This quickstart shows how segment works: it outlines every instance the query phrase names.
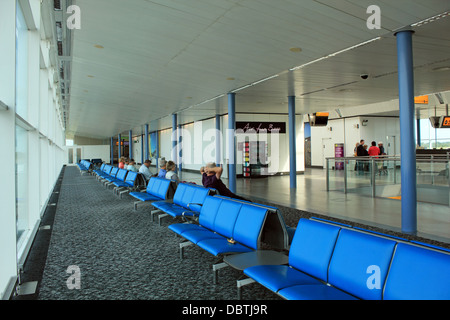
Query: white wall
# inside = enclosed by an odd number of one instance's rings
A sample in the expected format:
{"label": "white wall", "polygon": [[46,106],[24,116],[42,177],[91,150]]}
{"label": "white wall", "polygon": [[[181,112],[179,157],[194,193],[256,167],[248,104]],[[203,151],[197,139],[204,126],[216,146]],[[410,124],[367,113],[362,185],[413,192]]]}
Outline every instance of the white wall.
{"label": "white wall", "polygon": [[[399,119],[394,117],[377,117],[366,116],[362,117],[357,117],[337,119],[330,119],[326,127],[311,127],[311,162],[312,166],[326,167],[325,157],[334,157],[334,145],[337,143],[344,143],[344,153],[347,158],[353,156],[356,143],[363,139],[369,147],[372,141],[382,141],[389,155],[399,154],[400,146],[399,135],[400,137]],[[368,120],[363,127],[363,120]],[[396,142],[394,151],[394,135]]]}
{"label": "white wall", "polygon": [[65,152],[66,156],[65,159],[65,163],[68,164],[69,162],[69,150],[73,150],[73,164],[75,164],[76,159],[76,155],[77,149],[81,149],[81,156],[80,160],[85,159],[102,159],[106,163],[111,163],[111,154],[110,145],[95,145],[81,146],[75,145],[73,146],[69,146],[65,147]]}

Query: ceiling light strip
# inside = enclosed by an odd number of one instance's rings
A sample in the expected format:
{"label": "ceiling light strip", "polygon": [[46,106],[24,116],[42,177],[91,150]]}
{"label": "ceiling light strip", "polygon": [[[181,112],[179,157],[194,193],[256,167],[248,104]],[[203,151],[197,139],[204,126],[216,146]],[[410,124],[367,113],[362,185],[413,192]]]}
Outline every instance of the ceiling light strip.
{"label": "ceiling light strip", "polygon": [[447,12],[444,12],[426,19],[422,20],[411,25],[413,27],[421,26],[438,20],[444,18],[448,16],[450,16],[450,11],[445,11]]}
{"label": "ceiling light strip", "polygon": [[329,58],[334,57],[342,53],[361,47],[381,39],[381,37],[377,37],[361,43],[344,49],[330,54],[326,56],[319,58],[304,64],[290,69],[290,71],[293,71],[301,69],[307,66],[318,62]]}
{"label": "ceiling light strip", "polygon": [[256,85],[266,81],[270,80],[279,76],[278,74],[275,75],[271,76],[257,81],[252,83],[239,88],[232,91],[230,91],[234,93],[242,90]]}

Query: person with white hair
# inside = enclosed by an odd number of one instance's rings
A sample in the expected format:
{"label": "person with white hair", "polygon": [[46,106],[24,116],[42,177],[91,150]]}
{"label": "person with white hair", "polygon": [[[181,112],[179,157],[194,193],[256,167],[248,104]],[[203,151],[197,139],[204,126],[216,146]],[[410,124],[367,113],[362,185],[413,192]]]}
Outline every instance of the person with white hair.
{"label": "person with white hair", "polygon": [[202,183],[204,187],[216,189],[219,193],[221,195],[237,199],[252,202],[245,198],[239,196],[230,191],[221,180],[221,176],[223,172],[223,168],[220,166],[219,168],[214,162],[210,162],[200,169],[200,173],[202,174]]}

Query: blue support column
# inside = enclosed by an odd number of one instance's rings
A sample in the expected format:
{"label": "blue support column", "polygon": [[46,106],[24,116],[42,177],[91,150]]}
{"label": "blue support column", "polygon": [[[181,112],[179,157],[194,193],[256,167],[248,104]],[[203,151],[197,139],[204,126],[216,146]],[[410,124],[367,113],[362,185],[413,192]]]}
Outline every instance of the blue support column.
{"label": "blue support column", "polygon": [[289,96],[288,98],[289,120],[289,146],[290,168],[290,188],[294,189],[297,187],[296,160],[296,131],[295,108],[295,96]]}
{"label": "blue support column", "polygon": [[417,232],[417,200],[416,177],[416,151],[414,127],[414,73],[413,68],[412,37],[413,31],[409,30],[396,32],[398,63],[399,97],[400,130],[401,148],[401,227],[403,232],[413,234]]}
{"label": "blue support column", "polygon": [[174,114],[172,116],[172,144],[171,159],[176,165],[177,163],[177,116],[178,115]]}
{"label": "blue support column", "polygon": [[144,156],[145,160],[149,160],[150,159],[149,154],[149,125],[147,124],[145,125],[144,142]]}
{"label": "blue support column", "polygon": [[132,159],[133,159],[133,150],[132,146],[133,148],[132,142],[133,144],[132,135],[132,130],[130,130],[129,133],[129,158]]}
{"label": "blue support column", "polygon": [[141,138],[141,142],[140,140],[141,144],[140,142],[141,146],[141,164],[143,164],[145,160],[144,155],[144,136],[142,133]]}
{"label": "blue support column", "polygon": [[221,160],[221,143],[220,124],[220,115],[216,115],[215,120],[215,124],[216,134],[215,139],[216,139],[215,143],[215,147],[216,161],[215,159],[216,165],[220,165],[222,161]]}
{"label": "blue support column", "polygon": [[235,132],[236,128],[235,107],[235,99],[236,93],[229,93],[228,96],[228,136],[229,144],[228,142],[229,160],[229,169],[228,173],[229,179],[229,190],[236,194],[236,153]]}
{"label": "blue support column", "polygon": [[115,138],[111,137],[111,141],[110,150],[111,148],[110,153],[111,151],[110,155],[111,155],[110,165],[113,165],[114,163],[114,139]]}
{"label": "blue support column", "polygon": [[178,164],[177,169],[178,169],[177,171],[181,172],[183,163],[182,164],[183,155],[182,150],[183,146],[183,142],[182,129],[181,125],[178,126],[179,131],[177,133],[178,138],[178,142],[177,151],[178,149],[177,156]]}
{"label": "blue support column", "polygon": [[118,137],[118,162],[119,160],[120,159],[122,155],[121,144],[122,143],[121,134],[119,134]]}
{"label": "blue support column", "polygon": [[159,160],[160,156],[159,145],[159,131],[156,131],[156,163],[157,173],[159,169]]}

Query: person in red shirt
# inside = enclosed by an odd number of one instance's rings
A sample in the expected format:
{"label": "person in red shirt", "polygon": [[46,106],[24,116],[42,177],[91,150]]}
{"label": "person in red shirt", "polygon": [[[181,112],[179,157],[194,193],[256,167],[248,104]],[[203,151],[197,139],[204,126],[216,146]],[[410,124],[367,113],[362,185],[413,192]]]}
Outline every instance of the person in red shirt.
{"label": "person in red shirt", "polygon": [[[374,141],[372,141],[371,146],[368,151],[369,156],[378,158],[378,157],[380,154],[380,150],[377,146],[376,142]],[[371,169],[375,171],[375,175],[376,174],[378,170],[377,169],[377,164],[375,163],[374,167]],[[370,163],[370,167],[372,164],[373,163]]]}
{"label": "person in red shirt", "polygon": [[380,155],[380,150],[377,146],[377,145],[375,141],[372,141],[371,146],[368,151],[369,156],[376,156]]}

